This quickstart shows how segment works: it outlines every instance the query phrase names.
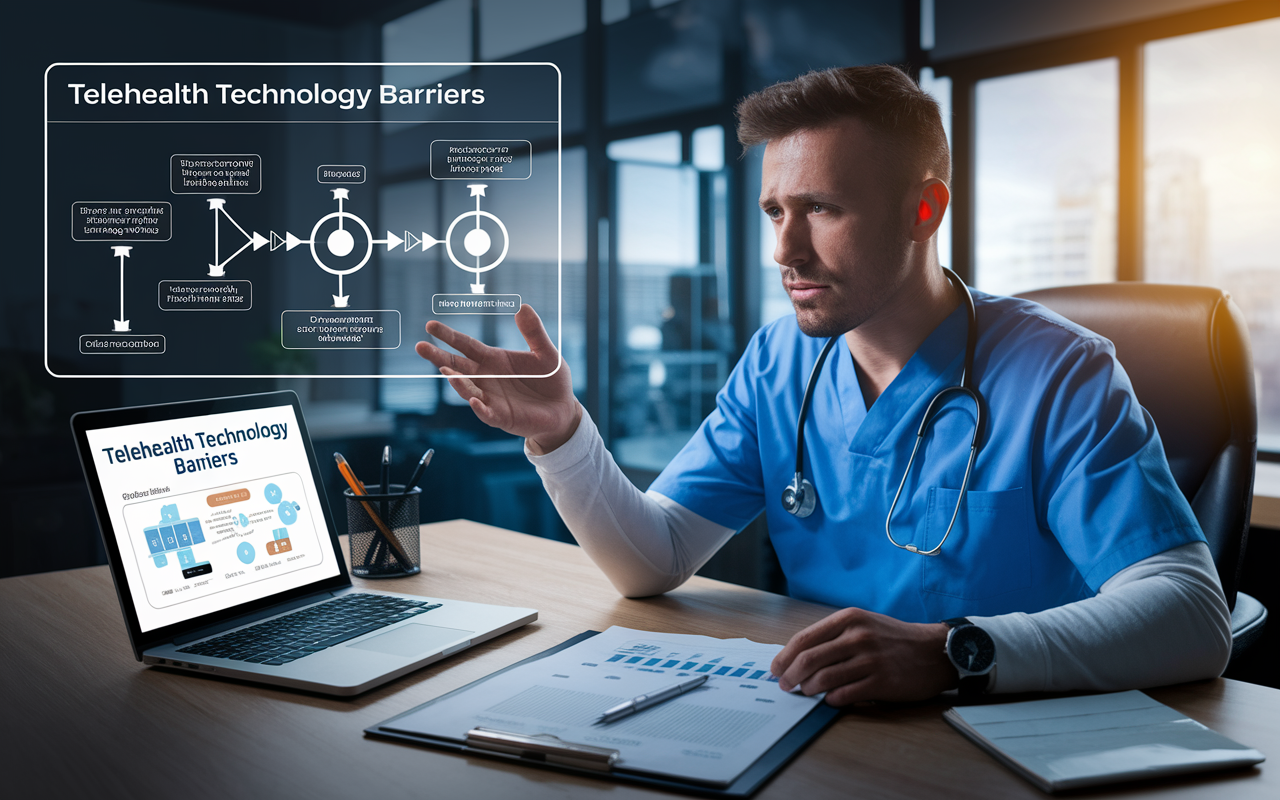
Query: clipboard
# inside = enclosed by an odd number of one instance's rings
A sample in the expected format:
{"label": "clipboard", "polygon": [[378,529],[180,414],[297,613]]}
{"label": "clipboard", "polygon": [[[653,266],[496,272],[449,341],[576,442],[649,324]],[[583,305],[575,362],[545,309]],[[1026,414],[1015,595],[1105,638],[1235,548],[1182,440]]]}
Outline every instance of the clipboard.
{"label": "clipboard", "polygon": [[365,729],[363,733],[373,738],[410,743],[456,752],[470,754],[634,784],[711,797],[749,797],[831,724],[843,712],[821,702],[728,786],[714,786],[696,782],[629,772],[615,767],[620,751],[563,741],[549,735],[530,736],[478,728],[469,731],[464,737],[446,739],[394,730],[396,721],[452,696],[472,690],[497,675],[551,655],[597,635],[598,631],[586,631],[562,643]]}

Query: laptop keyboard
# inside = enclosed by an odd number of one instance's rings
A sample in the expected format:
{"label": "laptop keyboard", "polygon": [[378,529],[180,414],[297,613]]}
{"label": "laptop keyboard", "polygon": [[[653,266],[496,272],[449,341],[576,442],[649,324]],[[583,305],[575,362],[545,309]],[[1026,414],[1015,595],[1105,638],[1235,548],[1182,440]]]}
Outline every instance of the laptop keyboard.
{"label": "laptop keyboard", "polygon": [[383,595],[353,593],[277,618],[183,648],[179,652],[275,666],[283,665],[389,625],[417,616],[437,608],[441,604]]}

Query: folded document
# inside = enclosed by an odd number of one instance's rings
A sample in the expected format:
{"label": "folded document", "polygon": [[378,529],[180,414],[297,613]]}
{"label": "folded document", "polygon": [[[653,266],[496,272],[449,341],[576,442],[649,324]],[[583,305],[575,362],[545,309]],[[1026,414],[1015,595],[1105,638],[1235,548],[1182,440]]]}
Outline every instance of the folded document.
{"label": "folded document", "polygon": [[1264,761],[1264,754],[1235,742],[1136,690],[1119,693],[953,708],[944,714],[946,720],[993,756],[1047,792],[1108,783],[1252,765]]}

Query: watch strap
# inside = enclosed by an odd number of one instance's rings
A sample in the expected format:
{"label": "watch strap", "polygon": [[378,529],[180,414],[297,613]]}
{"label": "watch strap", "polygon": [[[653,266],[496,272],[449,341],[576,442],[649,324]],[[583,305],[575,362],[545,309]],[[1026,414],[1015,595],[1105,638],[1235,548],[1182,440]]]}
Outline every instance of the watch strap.
{"label": "watch strap", "polygon": [[985,693],[988,686],[991,672],[978,675],[961,677],[958,682],[958,692],[960,696],[967,697],[980,695]]}

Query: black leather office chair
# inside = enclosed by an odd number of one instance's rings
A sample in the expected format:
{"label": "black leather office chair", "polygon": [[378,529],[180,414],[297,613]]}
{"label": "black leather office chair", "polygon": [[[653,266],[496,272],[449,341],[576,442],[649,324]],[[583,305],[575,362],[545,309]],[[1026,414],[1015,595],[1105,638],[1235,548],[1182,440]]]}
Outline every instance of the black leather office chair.
{"label": "black leather office chair", "polygon": [[1207,287],[1124,282],[1047,289],[1020,294],[1111,340],[1141,402],[1155,420],[1175,481],[1190,503],[1208,541],[1232,615],[1233,661],[1260,637],[1268,610],[1253,597],[1238,591],[1248,534],[1256,456],[1257,407],[1250,345],[1243,316],[1226,291]]}

